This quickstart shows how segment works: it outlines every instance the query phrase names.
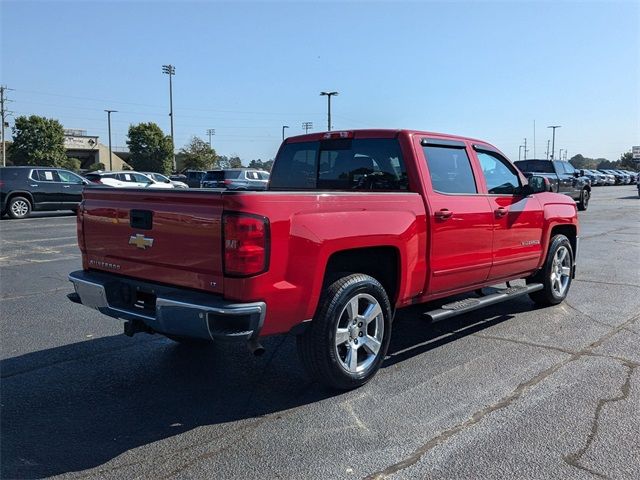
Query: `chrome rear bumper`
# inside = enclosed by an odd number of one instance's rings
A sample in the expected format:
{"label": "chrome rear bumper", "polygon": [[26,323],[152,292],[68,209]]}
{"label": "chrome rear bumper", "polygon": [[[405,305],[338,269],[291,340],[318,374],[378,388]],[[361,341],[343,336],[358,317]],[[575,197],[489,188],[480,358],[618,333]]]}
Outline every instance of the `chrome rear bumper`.
{"label": "chrome rear bumper", "polygon": [[82,270],[70,273],[69,279],[74,285],[76,294],[68,297],[73,301],[95,309],[108,316],[136,322],[141,322],[154,332],[178,336],[207,339],[250,340],[257,338],[262,327],[266,312],[265,302],[237,303],[230,302],[216,295],[137,280],[122,276],[94,271]]}

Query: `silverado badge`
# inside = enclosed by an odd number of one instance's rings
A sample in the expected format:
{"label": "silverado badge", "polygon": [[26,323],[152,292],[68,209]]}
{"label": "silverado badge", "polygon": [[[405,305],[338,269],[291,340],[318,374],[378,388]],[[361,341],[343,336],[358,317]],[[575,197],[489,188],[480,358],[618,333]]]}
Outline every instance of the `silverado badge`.
{"label": "silverado badge", "polygon": [[153,238],[148,238],[141,234],[131,235],[129,241],[129,245],[135,245],[136,247],[144,250],[148,247],[152,247],[154,240]]}

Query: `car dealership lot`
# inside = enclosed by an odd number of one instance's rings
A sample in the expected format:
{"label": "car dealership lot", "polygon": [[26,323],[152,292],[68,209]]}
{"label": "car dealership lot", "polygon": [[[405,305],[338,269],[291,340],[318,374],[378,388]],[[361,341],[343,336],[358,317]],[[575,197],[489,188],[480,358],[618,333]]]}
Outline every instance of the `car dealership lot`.
{"label": "car dealership lot", "polygon": [[80,267],[73,216],[49,214],[21,221],[0,221],[1,410],[1,478],[29,478],[50,476],[115,478],[349,478],[376,477],[415,478],[550,478],[635,478],[640,454],[640,314],[640,205],[635,185],[594,189],[588,212],[580,212],[581,240],[577,275],[565,304],[537,311],[527,297],[431,326],[422,321],[418,307],[398,314],[388,358],[380,373],[366,387],[347,393],[330,392],[310,382],[298,362],[292,337],[268,338],[264,357],[250,357],[244,345],[223,344],[193,350],[156,335],[122,336],[122,324],[67,300],[67,273]]}

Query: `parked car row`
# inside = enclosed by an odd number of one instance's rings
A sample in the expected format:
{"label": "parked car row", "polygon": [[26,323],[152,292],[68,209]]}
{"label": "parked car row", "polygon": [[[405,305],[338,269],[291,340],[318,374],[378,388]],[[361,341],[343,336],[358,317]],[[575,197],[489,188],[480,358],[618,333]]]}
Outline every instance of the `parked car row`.
{"label": "parked car row", "polygon": [[204,171],[188,170],[178,175],[172,175],[170,179],[183,181],[191,188],[225,188],[229,190],[266,190],[270,175],[269,172],[248,168],[232,168],[230,169],[220,169]]}
{"label": "parked car row", "polygon": [[616,185],[636,183],[638,176],[638,172],[616,169],[602,169],[595,171],[607,175],[612,176]]}

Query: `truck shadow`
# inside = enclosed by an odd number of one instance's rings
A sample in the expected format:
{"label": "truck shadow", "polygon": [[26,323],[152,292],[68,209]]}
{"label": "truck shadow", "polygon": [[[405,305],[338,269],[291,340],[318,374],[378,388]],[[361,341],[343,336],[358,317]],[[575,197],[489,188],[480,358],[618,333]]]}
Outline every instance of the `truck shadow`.
{"label": "truck shadow", "polygon": [[[239,345],[220,344],[210,348],[189,348],[160,337],[141,335],[132,339],[122,336],[106,337],[27,354],[0,362],[2,380],[0,422],[2,430],[0,478],[38,478],[98,467],[130,450],[204,426],[218,425],[223,437],[231,422],[249,423],[264,415],[304,406],[343,394],[328,390],[310,381],[297,361],[295,339],[290,336],[272,337],[264,342],[268,352],[261,358],[252,357]],[[436,326],[427,323],[420,318],[421,309],[413,308],[401,312],[394,326],[393,340],[383,368],[435,349],[464,336],[512,318],[513,313],[531,310],[532,305],[527,299],[512,301],[508,307],[498,306],[465,315]],[[140,461],[137,455],[130,460]]]}

